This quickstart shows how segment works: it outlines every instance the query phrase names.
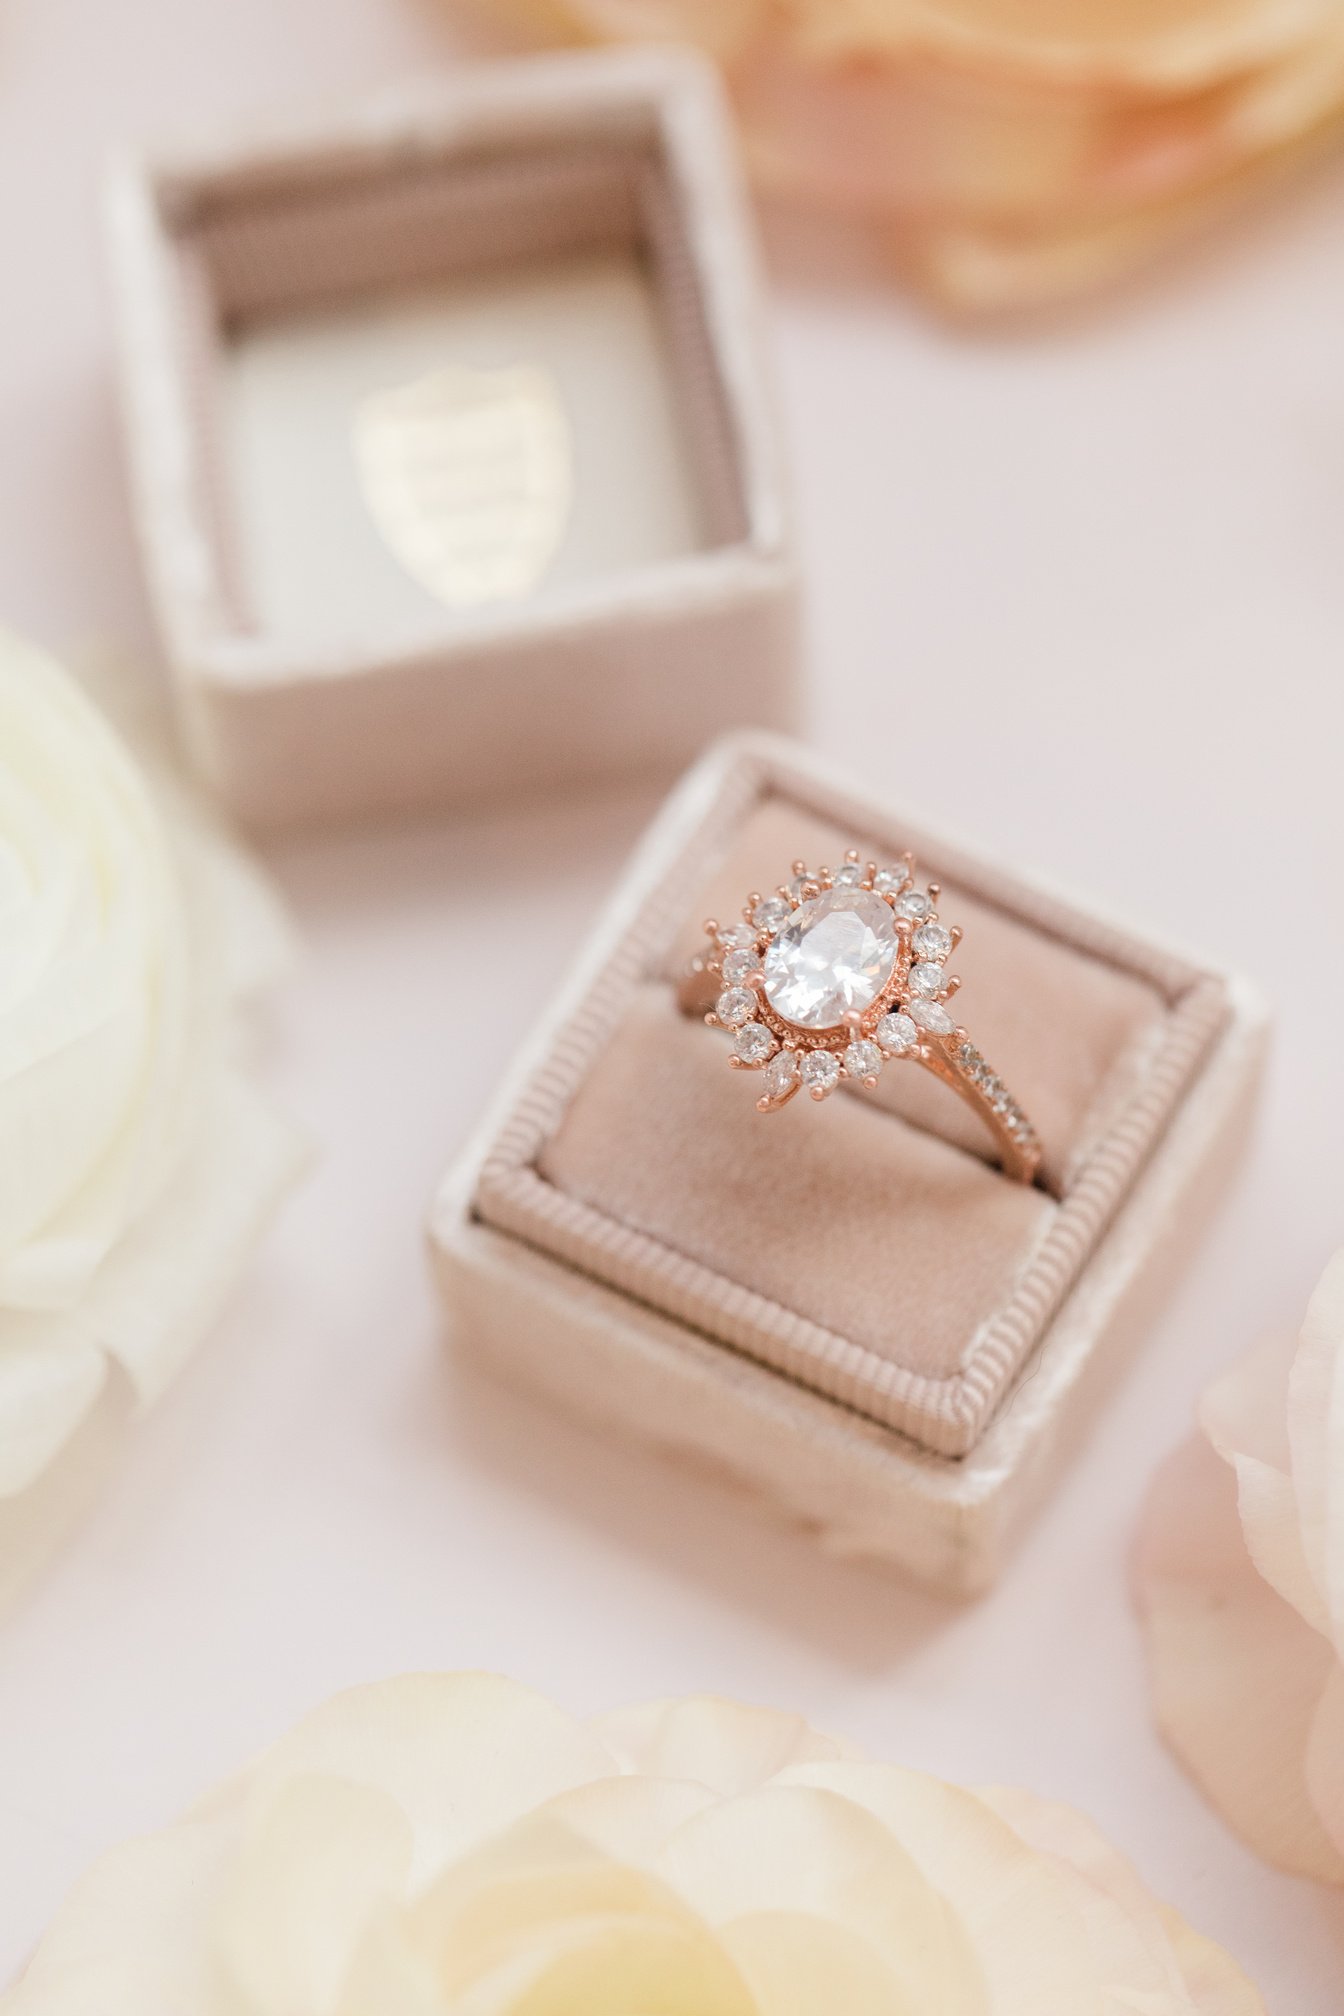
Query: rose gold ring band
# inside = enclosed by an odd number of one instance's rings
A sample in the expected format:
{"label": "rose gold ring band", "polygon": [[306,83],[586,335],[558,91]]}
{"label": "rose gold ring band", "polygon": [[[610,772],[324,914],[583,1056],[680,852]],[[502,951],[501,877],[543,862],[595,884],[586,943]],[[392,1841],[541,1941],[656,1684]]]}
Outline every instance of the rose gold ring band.
{"label": "rose gold ring band", "polygon": [[1030,1120],[947,1007],[961,983],[944,968],[962,933],[938,919],[938,885],[918,888],[910,855],[883,870],[851,849],[837,870],[794,862],[791,878],[773,894],[751,893],[737,922],[706,921],[709,951],[692,962],[680,985],[680,1006],[732,1036],[731,1066],[763,1074],[758,1111],[776,1112],[804,1091],[819,1102],[847,1082],[872,1090],[895,1063],[917,1063],[954,1091],[988,1128],[1005,1175],[1029,1184],[1040,1171],[1042,1144]]}

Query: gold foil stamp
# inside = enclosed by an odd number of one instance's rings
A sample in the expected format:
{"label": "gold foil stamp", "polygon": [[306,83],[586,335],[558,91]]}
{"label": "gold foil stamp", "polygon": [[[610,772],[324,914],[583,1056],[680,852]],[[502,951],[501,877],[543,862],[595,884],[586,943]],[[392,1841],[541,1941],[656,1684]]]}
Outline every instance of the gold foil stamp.
{"label": "gold foil stamp", "polygon": [[570,427],[557,384],[548,370],[526,364],[488,371],[450,364],[403,385],[370,394],[356,408],[353,426],[354,454],[366,507],[385,544],[408,574],[435,598],[450,607],[468,607],[524,597],[542,582],[563,540],[572,507],[573,483]]}

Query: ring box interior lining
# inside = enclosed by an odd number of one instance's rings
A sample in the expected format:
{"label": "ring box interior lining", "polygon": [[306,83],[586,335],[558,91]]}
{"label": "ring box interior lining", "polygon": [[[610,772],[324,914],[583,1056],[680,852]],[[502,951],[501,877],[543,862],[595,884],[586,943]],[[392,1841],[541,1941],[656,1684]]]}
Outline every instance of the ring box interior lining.
{"label": "ring box interior lining", "polygon": [[[255,824],[517,792],[604,774],[674,767],[724,724],[787,721],[794,705],[794,585],[752,230],[716,84],[702,64],[672,52],[596,52],[467,69],[446,89],[405,94],[325,125],[180,149],[122,169],[110,202],[125,414],[142,545],[194,752],[213,783]],[[572,437],[573,501],[552,567],[530,593],[480,606],[446,606],[389,551],[363,501],[349,439],[351,392],[384,390],[436,355],[475,370],[537,364],[553,375]]]}
{"label": "ring box interior lining", "polygon": [[[480,1217],[942,1455],[971,1449],[1065,1298],[1140,1167],[1186,1092],[1228,1012],[1222,981],[982,868],[969,856],[855,805],[848,818],[832,797],[794,778],[746,766],[716,834],[707,831],[624,938],[501,1133],[481,1175],[476,1202]],[[754,1111],[755,1081],[726,1069],[727,1043],[677,1011],[674,976],[693,945],[688,919],[736,914],[722,896],[775,886],[796,854],[834,864],[852,842],[884,861],[912,845],[923,873],[943,882],[940,915],[971,927],[955,961],[967,976],[956,1011],[1041,1129],[1058,1193],[1009,1181],[965,1132],[977,1123],[956,1098],[908,1061],[886,1066],[880,1097],[845,1090],[816,1108],[803,1096],[765,1121]]]}

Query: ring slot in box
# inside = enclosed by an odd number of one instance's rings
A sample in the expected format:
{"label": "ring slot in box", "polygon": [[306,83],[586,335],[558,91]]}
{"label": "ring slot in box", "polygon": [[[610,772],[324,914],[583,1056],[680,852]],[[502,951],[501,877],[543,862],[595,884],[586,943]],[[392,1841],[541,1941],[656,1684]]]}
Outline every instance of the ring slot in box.
{"label": "ring slot in box", "polygon": [[[816,1526],[837,1550],[878,1557],[963,1594],[986,1585],[1079,1427],[1084,1401],[1162,1276],[1161,1262],[1228,1165],[1227,1137],[1244,1116],[1264,1018],[1242,982],[1166,950],[858,797],[789,744],[734,741],[695,771],[659,821],[484,1138],[445,1183],[434,1217],[434,1245],[461,1346],[612,1428],[715,1463]],[[676,987],[705,915],[733,917],[748,888],[772,888],[795,858],[838,861],[849,843],[880,860],[912,846],[924,872],[944,884],[939,914],[965,925],[957,1013],[1038,1124],[1047,1150],[1043,1181],[1024,1187],[997,1169],[960,1103],[915,1066],[888,1066],[878,1086],[760,1116],[751,1075],[727,1070],[727,1040],[679,1010]]]}
{"label": "ring slot in box", "polygon": [[598,52],[460,72],[450,87],[372,106],[338,126],[181,151],[122,171],[113,186],[112,221],[127,428],[142,545],[192,751],[211,782],[244,818],[261,825],[511,796],[607,776],[676,768],[723,725],[787,720],[793,700],[793,583],[752,235],[716,83],[691,56]]}

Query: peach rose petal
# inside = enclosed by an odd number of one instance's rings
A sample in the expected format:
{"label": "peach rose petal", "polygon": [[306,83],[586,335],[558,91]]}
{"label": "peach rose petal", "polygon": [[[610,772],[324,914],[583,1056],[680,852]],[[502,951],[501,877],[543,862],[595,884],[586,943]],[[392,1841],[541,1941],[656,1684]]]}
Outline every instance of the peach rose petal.
{"label": "peach rose petal", "polygon": [[1315,130],[1279,151],[1271,161],[1251,160],[1212,183],[1205,182],[1155,203],[1079,219],[1044,215],[1016,230],[952,220],[934,225],[917,218],[891,228],[890,240],[893,257],[938,305],[954,315],[1015,314],[1112,285],[1232,212],[1251,190],[1273,176],[1285,178],[1321,152],[1333,134]]}
{"label": "peach rose petal", "polygon": [[1206,1391],[1199,1409],[1200,1425],[1216,1452],[1232,1469],[1237,1479],[1237,1506],[1243,1538],[1260,1575],[1317,1630],[1328,1629],[1325,1609],[1304,1544],[1287,1430],[1288,1386],[1297,1342],[1273,1341],[1253,1351]]}
{"label": "peach rose petal", "polygon": [[[690,39],[724,64],[757,182],[778,198],[859,214],[889,234],[898,263],[942,305],[960,314],[1024,310],[1116,279],[1233,206],[1254,184],[1284,177],[1344,135],[1344,21],[1336,0],[891,0],[771,0],[716,6],[714,0],[551,0],[544,13],[549,30],[587,39]],[[498,0],[505,12],[536,11],[536,0]]]}
{"label": "peach rose petal", "polygon": [[530,21],[548,33],[595,40],[690,41],[722,59],[736,56],[760,28],[771,0],[511,0],[505,11]]}
{"label": "peach rose petal", "polygon": [[1335,19],[1331,0],[1126,0],[1122,7],[1109,0],[782,0],[802,44],[813,56],[845,54],[892,58],[918,52],[1012,76],[1028,74],[1068,88],[1120,93],[1197,91],[1273,61],[1330,29]]}
{"label": "peach rose petal", "polygon": [[1073,1809],[1015,1788],[980,1788],[978,1795],[1038,1852],[1052,1855],[1096,1885],[1101,1894],[1123,1905],[1128,1916],[1147,1933],[1156,1959],[1168,1971],[1171,1988],[1187,1995],[1192,2006],[1209,2016],[1259,2016],[1263,2006],[1257,1990],[1230,1956],[1153,1898],[1134,1869],[1086,1816]]}
{"label": "peach rose petal", "polygon": [[1314,1717],[1307,1748],[1305,1768],[1308,1793],[1339,1856],[1344,1861],[1344,1667],[1336,1665],[1331,1672]]}
{"label": "peach rose petal", "polygon": [[1288,1390],[1288,1432],[1304,1549],[1326,1610],[1326,1628],[1332,1635],[1338,1657],[1344,1661],[1344,1254],[1341,1250],[1327,1268],[1309,1304]]}
{"label": "peach rose petal", "polygon": [[1280,1867],[1327,1882],[1344,1882],[1344,1855],[1330,1838],[1307,1788],[1305,1762],[1313,1724],[1334,1663],[1331,1648],[1258,1574],[1242,1538],[1235,1477],[1207,1443],[1195,1439],[1174,1454],[1158,1473],[1142,1522],[1136,1566],[1137,1594],[1145,1632],[1158,1721],[1163,1733],[1206,1795],[1249,1844]]}
{"label": "peach rose petal", "polygon": [[1264,2004],[1258,1991],[1228,1953],[1193,1928],[1176,1911],[1163,1907],[1161,1913],[1166,1936],[1178,1965],[1190,2006],[1202,2016],[1264,2016]]}

